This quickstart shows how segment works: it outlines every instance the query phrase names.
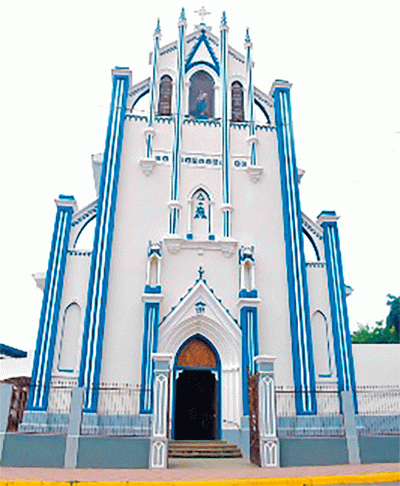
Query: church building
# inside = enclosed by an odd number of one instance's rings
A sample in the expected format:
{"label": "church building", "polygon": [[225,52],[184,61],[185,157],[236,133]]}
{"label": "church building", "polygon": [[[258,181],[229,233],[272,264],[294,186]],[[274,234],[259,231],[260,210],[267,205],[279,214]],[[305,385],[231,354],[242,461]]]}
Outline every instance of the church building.
{"label": "church building", "polygon": [[[136,83],[127,67],[112,69],[112,93],[104,153],[92,157],[97,199],[80,210],[73,196],[61,195],[56,200],[57,209],[46,276],[36,281],[44,290],[27,413],[22,426],[27,430],[51,415],[53,383],[66,383],[85,388],[83,424],[100,424],[103,407],[100,389],[128,387],[133,390],[131,414],[143,421],[153,413],[153,352],[173,356],[169,395],[170,438],[175,439],[222,439],[249,426],[248,375],[257,372],[254,358],[260,355],[275,357],[275,385],[295,389],[297,415],[319,415],[316,390],[321,386],[356,392],[342,262],[336,212],[323,210],[315,221],[302,212],[298,185],[304,172],[297,167],[291,108],[291,83],[278,79],[265,91],[253,85],[252,41],[244,28],[244,49],[240,52],[229,46],[229,30],[225,12],[216,34],[205,22],[202,8],[200,23],[190,33],[183,8],[178,21],[177,41],[162,46],[159,22],[154,33],[149,78]],[[93,247],[82,248],[80,241],[94,227]],[[147,114],[137,112],[137,107],[146,103]]]}

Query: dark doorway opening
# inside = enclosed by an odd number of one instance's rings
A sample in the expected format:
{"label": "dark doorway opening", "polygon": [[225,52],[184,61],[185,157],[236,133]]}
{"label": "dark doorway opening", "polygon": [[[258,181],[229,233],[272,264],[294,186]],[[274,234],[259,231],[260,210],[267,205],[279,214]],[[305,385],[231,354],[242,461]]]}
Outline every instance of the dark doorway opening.
{"label": "dark doorway opening", "polygon": [[175,426],[175,431],[174,436],[176,440],[213,440],[217,438],[217,423],[216,419],[217,415],[216,400],[216,380],[215,375],[212,371],[206,370],[184,370],[180,372],[176,385]]}

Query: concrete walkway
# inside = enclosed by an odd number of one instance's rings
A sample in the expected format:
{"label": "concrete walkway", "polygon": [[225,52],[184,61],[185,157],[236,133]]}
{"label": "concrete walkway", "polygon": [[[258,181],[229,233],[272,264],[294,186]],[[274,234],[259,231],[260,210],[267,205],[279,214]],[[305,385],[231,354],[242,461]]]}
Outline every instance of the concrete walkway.
{"label": "concrete walkway", "polygon": [[[0,468],[0,486],[10,484],[9,479],[33,479],[41,481],[98,481],[102,482],[115,481],[142,481],[152,483],[166,480],[171,485],[179,481],[206,480],[208,486],[221,483],[225,485],[244,484],[260,485],[265,484],[297,485],[312,484],[364,484],[385,481],[400,481],[400,463],[318,466],[262,469],[253,465],[242,459],[170,459],[170,468],[166,470],[120,469],[107,470],[99,469],[74,469],[32,468]],[[238,482],[225,481],[228,479],[238,479]],[[256,478],[264,478],[266,481],[257,481]],[[242,481],[253,477],[252,481]],[[20,480],[13,484],[21,484]],[[277,478],[273,481],[267,478]]]}

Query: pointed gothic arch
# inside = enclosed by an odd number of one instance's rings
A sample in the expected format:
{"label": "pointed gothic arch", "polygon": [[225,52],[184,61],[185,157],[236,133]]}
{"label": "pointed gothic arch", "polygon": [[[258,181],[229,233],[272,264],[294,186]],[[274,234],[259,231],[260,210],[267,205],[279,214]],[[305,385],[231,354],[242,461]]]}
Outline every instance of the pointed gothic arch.
{"label": "pointed gothic arch", "polygon": [[207,190],[202,186],[197,186],[192,192],[189,197],[188,204],[188,228],[187,239],[207,239],[212,240],[214,239],[213,230],[213,218],[212,209],[213,201],[208,190]]}

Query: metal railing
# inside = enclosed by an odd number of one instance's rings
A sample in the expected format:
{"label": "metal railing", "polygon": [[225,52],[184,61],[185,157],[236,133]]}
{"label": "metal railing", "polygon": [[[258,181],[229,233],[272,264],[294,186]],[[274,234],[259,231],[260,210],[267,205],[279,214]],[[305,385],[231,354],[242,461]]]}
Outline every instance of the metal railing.
{"label": "metal railing", "polygon": [[308,436],[344,436],[344,431],[343,418],[341,414],[341,410],[340,397],[337,390],[322,388],[315,390],[317,406],[317,415],[298,415],[296,411],[296,399],[302,398],[303,392],[294,390],[292,387],[282,387],[276,386],[276,400],[277,430],[278,436],[285,437]]}
{"label": "metal railing", "polygon": [[382,387],[360,386],[357,389],[358,414],[356,416],[356,422],[359,435],[400,435],[400,388],[391,386]]}
{"label": "metal railing", "polygon": [[[140,386],[136,386],[115,384],[107,384],[94,389],[90,389],[85,393],[92,393],[96,395],[97,405],[97,414],[84,413],[81,422],[81,435],[87,435],[128,436],[135,436],[148,437],[151,432],[151,415],[139,414],[140,395],[142,390]],[[150,393],[150,389],[145,392]]]}

